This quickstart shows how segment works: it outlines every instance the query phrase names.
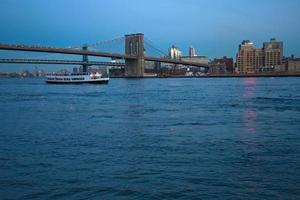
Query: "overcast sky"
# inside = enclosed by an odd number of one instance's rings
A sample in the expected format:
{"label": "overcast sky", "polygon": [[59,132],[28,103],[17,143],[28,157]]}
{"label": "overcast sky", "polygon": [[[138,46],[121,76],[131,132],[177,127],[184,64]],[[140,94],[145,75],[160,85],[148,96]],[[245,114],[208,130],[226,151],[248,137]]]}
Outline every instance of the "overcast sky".
{"label": "overcast sky", "polygon": [[[125,34],[141,32],[161,49],[165,51],[173,44],[180,48],[183,52],[187,54],[188,46],[193,45],[199,55],[206,55],[210,58],[219,57],[224,55],[235,56],[239,43],[245,39],[252,40],[257,47],[261,47],[263,41],[268,41],[272,36],[285,43],[285,56],[293,53],[300,56],[300,0],[146,0],[22,0],[0,0],[0,43],[40,44],[63,47],[106,40],[121,37]],[[2,56],[6,53],[0,52]]]}

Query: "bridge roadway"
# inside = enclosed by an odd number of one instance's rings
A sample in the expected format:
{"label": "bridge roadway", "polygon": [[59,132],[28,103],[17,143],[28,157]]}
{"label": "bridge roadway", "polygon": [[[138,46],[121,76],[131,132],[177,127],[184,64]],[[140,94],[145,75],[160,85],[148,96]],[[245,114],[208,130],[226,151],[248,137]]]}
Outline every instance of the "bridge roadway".
{"label": "bridge roadway", "polygon": [[209,66],[205,64],[195,62],[191,62],[179,60],[167,58],[163,58],[149,57],[145,57],[146,62],[147,61],[160,62],[164,63],[179,64],[189,66],[191,66],[205,68],[209,68]]}
{"label": "bridge roadway", "polygon": [[[6,50],[25,51],[38,52],[51,53],[66,54],[79,55],[83,55],[101,57],[107,57],[115,59],[133,59],[133,60],[137,59],[137,57],[132,55],[104,52],[100,52],[84,50],[78,50],[63,48],[43,47],[39,46],[17,45],[4,44],[0,44],[0,50]],[[149,57],[145,56],[144,59],[146,61],[150,61],[166,63],[179,64],[190,66],[193,66],[205,68],[209,68],[209,66],[204,64],[194,62],[190,62],[172,59],[166,58]]]}
{"label": "bridge roadway", "polygon": [[33,59],[0,59],[0,63],[6,63],[25,64],[57,64],[76,65],[92,65],[111,66],[115,66],[124,67],[125,65],[125,63],[113,62],[102,62],[92,61],[86,62],[74,60],[51,60]]}

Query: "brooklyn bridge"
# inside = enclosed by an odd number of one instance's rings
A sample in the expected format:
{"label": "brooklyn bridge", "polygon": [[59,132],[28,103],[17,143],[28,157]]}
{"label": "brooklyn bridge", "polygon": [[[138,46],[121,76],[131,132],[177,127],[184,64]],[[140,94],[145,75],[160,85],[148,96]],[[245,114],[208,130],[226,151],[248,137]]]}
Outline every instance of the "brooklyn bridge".
{"label": "brooklyn bridge", "polygon": [[[125,66],[125,77],[132,78],[141,78],[145,76],[145,61],[150,61],[158,63],[166,63],[198,67],[208,69],[208,65],[200,63],[193,62],[189,62],[178,59],[172,59],[167,56],[163,55],[159,56],[151,56],[146,53],[149,48],[153,49],[160,52],[157,48],[148,42],[146,42],[148,46],[146,49],[146,47],[144,38],[144,34],[140,33],[135,34],[130,34],[123,37],[125,45],[124,47],[125,53],[117,53],[98,50],[91,50],[94,46],[102,44],[101,42],[89,45],[83,45],[79,47],[60,48],[54,47],[48,47],[36,45],[0,44],[0,50],[18,51],[37,52],[45,53],[58,54],[78,55],[82,56],[82,61],[76,60],[70,60],[62,59],[64,60],[28,59],[22,59],[18,58],[10,59],[0,59],[0,63],[12,63],[35,64],[77,64],[83,66],[83,71],[87,71],[88,66],[95,65],[118,66]],[[121,63],[117,62],[107,62],[89,61],[88,56],[99,57],[124,60],[125,62]]]}

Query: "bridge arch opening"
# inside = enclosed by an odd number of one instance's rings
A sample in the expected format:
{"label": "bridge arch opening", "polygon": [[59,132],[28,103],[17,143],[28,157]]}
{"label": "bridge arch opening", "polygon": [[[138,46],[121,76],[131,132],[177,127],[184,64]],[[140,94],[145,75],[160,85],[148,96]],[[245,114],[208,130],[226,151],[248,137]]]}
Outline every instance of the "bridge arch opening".
{"label": "bridge arch opening", "polygon": [[125,59],[125,76],[129,78],[131,77],[134,78],[144,77],[144,34],[140,33],[136,34],[125,35],[125,52],[126,54],[135,56],[137,58],[131,59]]}

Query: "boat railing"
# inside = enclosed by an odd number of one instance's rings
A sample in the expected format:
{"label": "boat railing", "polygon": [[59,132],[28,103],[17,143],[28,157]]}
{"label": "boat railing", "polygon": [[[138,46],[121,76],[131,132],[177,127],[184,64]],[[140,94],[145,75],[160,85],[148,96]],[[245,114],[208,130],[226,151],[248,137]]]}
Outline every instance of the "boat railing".
{"label": "boat railing", "polygon": [[73,73],[48,73],[47,76],[77,76],[88,75],[90,74],[86,72],[84,73],[77,73],[71,72]]}

